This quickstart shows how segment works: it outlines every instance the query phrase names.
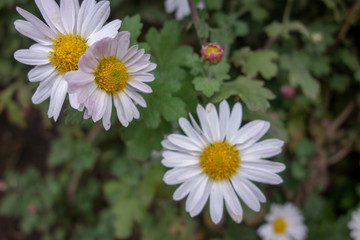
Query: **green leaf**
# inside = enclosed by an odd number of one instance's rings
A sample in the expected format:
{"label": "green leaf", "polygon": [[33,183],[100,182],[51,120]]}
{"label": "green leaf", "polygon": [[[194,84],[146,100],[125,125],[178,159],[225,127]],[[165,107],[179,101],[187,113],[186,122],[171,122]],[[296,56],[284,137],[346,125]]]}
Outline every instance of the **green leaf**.
{"label": "green leaf", "polygon": [[139,121],[135,121],[126,128],[123,128],[120,130],[122,138],[124,139],[126,146],[126,151],[129,158],[133,158],[137,159],[142,160],[148,159],[150,155],[153,150],[160,150],[161,146],[160,142],[162,141],[166,132],[170,131],[168,124],[161,124],[161,128],[157,129],[147,128],[143,122]]}
{"label": "green leaf", "polygon": [[340,93],[344,93],[348,87],[350,85],[351,81],[350,77],[344,74],[334,74],[330,79],[330,85],[331,89],[332,89]]}
{"label": "green leaf", "polygon": [[65,136],[56,141],[52,143],[50,155],[48,159],[48,163],[50,167],[54,167],[58,166],[62,164],[68,164],[72,166],[75,170],[80,171],[92,169],[94,165],[99,154],[97,149],[92,142],[80,141],[73,139],[69,136],[65,135]]}
{"label": "green leaf", "polygon": [[197,21],[195,25],[196,25],[198,36],[199,34],[199,38],[203,38],[207,39],[209,35],[210,29],[210,28],[206,21],[205,21],[201,19],[198,21]]}
{"label": "green leaf", "polygon": [[309,32],[305,25],[298,21],[294,21],[286,23],[281,23],[274,21],[276,22],[273,22],[269,25],[265,27],[265,31],[268,36],[272,38],[276,38],[281,37],[288,38],[290,37],[290,33],[295,31],[298,32],[302,33],[303,35],[307,37],[309,36]]}
{"label": "green leaf", "polygon": [[195,89],[195,90],[203,92],[207,97],[211,97],[214,93],[218,91],[220,87],[220,83],[218,79],[211,78],[207,77],[200,77],[202,76],[194,78],[193,82]]}
{"label": "green leaf", "polygon": [[248,48],[243,48],[235,52],[231,59],[237,65],[241,65],[244,73],[254,78],[257,74],[261,74],[264,78],[268,80],[276,76],[278,70],[277,65],[272,62],[278,58],[278,54],[271,50],[262,50],[252,51]]}
{"label": "green leaf", "polygon": [[145,97],[148,107],[142,111],[142,117],[145,121],[146,126],[153,128],[157,127],[161,122],[161,117],[170,122],[176,120],[180,117],[186,115],[185,104],[179,97],[174,96],[181,88],[181,81],[187,77],[186,73],[182,68],[187,57],[192,53],[192,49],[186,46],[181,46],[182,33],[182,29],[178,22],[175,21],[165,22],[163,29],[159,32],[153,28],[149,30],[146,38],[152,53],[153,61],[157,63],[158,65],[155,71],[155,81],[148,84],[153,88],[153,93],[146,96]]}
{"label": "green leaf", "polygon": [[143,23],[141,22],[140,15],[138,14],[131,17],[127,16],[123,19],[121,26],[121,31],[129,31],[130,33],[130,45],[136,44],[137,39],[141,33],[142,27],[143,27]]}
{"label": "green leaf", "polygon": [[211,10],[220,10],[222,6],[223,2],[222,0],[205,0],[206,8],[206,9]]}
{"label": "green leaf", "polygon": [[236,80],[229,82],[224,83],[221,87],[219,92],[214,95],[213,100],[217,102],[227,98],[234,95],[240,97],[241,99],[247,106],[251,111],[258,111],[263,112],[270,107],[268,100],[270,99],[274,99],[274,94],[268,89],[263,87],[263,81],[253,80],[246,77],[238,77]]}
{"label": "green leaf", "polygon": [[314,100],[316,99],[318,95],[320,90],[320,86],[318,82],[311,74],[309,70],[310,66],[309,67],[310,60],[309,56],[303,53],[297,52],[293,52],[292,54],[282,55],[280,59],[280,66],[284,69],[289,71],[289,81],[291,85],[296,86],[300,85],[302,89],[306,96]]}

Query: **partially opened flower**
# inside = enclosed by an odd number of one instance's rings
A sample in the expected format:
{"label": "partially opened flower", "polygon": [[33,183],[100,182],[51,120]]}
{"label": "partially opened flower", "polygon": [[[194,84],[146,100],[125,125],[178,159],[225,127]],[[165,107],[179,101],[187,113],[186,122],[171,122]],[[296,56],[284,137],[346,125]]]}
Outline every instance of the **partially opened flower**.
{"label": "partially opened flower", "polygon": [[[64,79],[64,74],[69,71],[77,70],[79,57],[84,53],[87,48],[97,41],[107,37],[115,37],[121,24],[121,20],[116,20],[104,25],[110,13],[110,6],[109,1],[84,0],[79,7],[79,0],[60,0],[60,6],[53,0],[35,0],[36,4],[40,11],[46,23],[45,23],[30,13],[20,8],[16,8],[20,15],[24,17],[27,21],[21,20],[16,20],[14,24],[16,29],[22,34],[32,39],[37,42],[28,49],[22,49],[15,52],[14,55],[15,59],[22,63],[35,66],[28,74],[29,81],[34,82],[40,82],[39,86],[34,94],[32,98],[33,103],[38,104],[50,97],[50,103],[48,112],[48,116],[56,121],[58,117],[67,93],[67,83]],[[70,95],[70,102],[74,108],[78,108],[79,106],[75,96]]]}
{"label": "partially opened flower", "polygon": [[350,222],[349,220],[348,226],[350,229],[350,236],[355,240],[360,240],[360,209],[357,210],[352,213],[352,216]]}
{"label": "partially opened flower", "polygon": [[205,46],[202,46],[201,53],[203,60],[212,64],[215,64],[221,61],[223,54],[223,50],[219,44],[214,42],[215,43],[209,43]]}
{"label": "partially opened flower", "polygon": [[300,211],[296,206],[291,203],[287,203],[283,205],[272,204],[270,208],[270,212],[264,217],[267,223],[259,227],[257,231],[258,235],[264,240],[302,240],[306,238],[307,234],[307,228],[304,223],[303,217]]}
{"label": "partially opened flower", "polygon": [[[188,0],[165,0],[165,9],[167,13],[171,13],[175,11],[175,17],[177,20],[181,20],[182,19],[190,14],[190,8],[188,2]],[[201,1],[197,4],[197,8],[202,9],[206,8],[205,7],[205,5],[203,1]]]}
{"label": "partially opened flower", "polygon": [[283,180],[276,174],[286,169],[284,164],[263,159],[272,157],[280,153],[284,142],[278,139],[269,139],[258,142],[268,130],[270,126],[269,122],[258,120],[251,121],[240,128],[242,117],[242,108],[240,103],[236,103],[231,113],[228,102],[224,101],[220,103],[219,113],[212,103],[208,104],[205,109],[198,104],[197,111],[200,127],[190,113],[191,124],[186,118],[179,118],[179,124],[186,135],[176,134],[169,135],[167,139],[162,142],[164,148],[162,164],[173,169],[166,172],[163,179],[166,183],[172,185],[181,184],[173,194],[174,200],[180,200],[188,196],[186,202],[186,210],[193,217],[200,213],[209,198],[210,215],[213,223],[219,223],[223,215],[224,204],[232,219],[238,223],[242,221],[243,210],[238,197],[254,211],[260,211],[260,202],[266,202],[265,196],[252,181],[271,184],[280,184]]}
{"label": "partially opened flower", "polygon": [[149,62],[150,54],[144,54],[144,49],[138,50],[137,44],[129,48],[130,36],[129,32],[124,31],[117,34],[116,38],[106,38],[99,41],[87,49],[84,55],[79,58],[79,70],[69,72],[64,76],[69,85],[69,93],[76,95],[80,105],[86,108],[84,115],[85,119],[91,117],[96,122],[102,118],[103,126],[107,131],[110,127],[110,119],[113,101],[116,109],[118,118],[123,126],[127,126],[133,119],[139,118],[139,112],[134,103],[136,103],[143,107],[147,107],[144,98],[137,92],[149,93],[153,90],[144,82],[150,82],[154,80],[154,76],[150,72],[156,68],[156,64]]}

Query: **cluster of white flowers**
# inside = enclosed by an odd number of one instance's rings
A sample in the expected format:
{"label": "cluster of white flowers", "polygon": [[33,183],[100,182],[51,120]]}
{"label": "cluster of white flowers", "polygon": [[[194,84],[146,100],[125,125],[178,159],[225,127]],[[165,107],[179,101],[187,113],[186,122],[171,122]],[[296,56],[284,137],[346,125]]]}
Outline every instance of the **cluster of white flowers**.
{"label": "cluster of white flowers", "polygon": [[15,20],[15,28],[22,34],[37,42],[28,49],[17,50],[14,55],[15,59],[22,63],[35,66],[28,74],[29,81],[40,83],[32,98],[33,103],[38,104],[49,98],[50,102],[48,116],[56,121],[68,92],[71,106],[82,111],[85,107],[84,118],[92,118],[94,122],[103,119],[103,127],[109,130],[112,105],[114,103],[120,121],[125,127],[134,118],[139,118],[139,113],[134,103],[146,108],[146,104],[139,92],[149,93],[153,90],[144,82],[154,81],[154,76],[149,72],[155,69],[156,64],[149,62],[150,54],[144,54],[144,50],[139,50],[137,45],[129,47],[130,34],[126,31],[117,32],[121,25],[121,20],[115,20],[105,24],[110,14],[110,5],[109,1],[84,0],[80,6],[78,0],[61,0],[59,5],[53,0],[35,0],[36,4],[40,11],[46,23],[21,8],[16,9],[26,20]]}
{"label": "cluster of white flowers", "polygon": [[[15,20],[15,27],[18,31],[36,42],[28,49],[17,50],[14,55],[15,59],[24,64],[36,66],[28,72],[28,81],[40,83],[32,98],[33,103],[38,104],[50,98],[48,116],[57,120],[66,97],[68,94],[71,107],[84,112],[84,118],[91,118],[95,122],[101,119],[105,129],[109,130],[113,104],[120,123],[126,127],[134,119],[140,118],[136,104],[146,108],[146,102],[140,93],[151,93],[152,89],[146,83],[154,80],[154,76],[151,72],[156,68],[156,64],[150,62],[150,55],[136,45],[130,46],[130,33],[125,31],[117,32],[121,25],[121,20],[114,20],[105,24],[110,14],[110,6],[109,1],[84,0],[80,6],[79,0],[61,0],[59,5],[53,0],[34,0],[45,21],[18,7],[17,12],[26,20]],[[181,184],[173,194],[174,201],[186,198],[185,210],[193,217],[200,213],[209,199],[210,217],[214,223],[219,223],[223,217],[224,207],[235,222],[240,223],[243,217],[243,211],[240,199],[250,208],[255,211],[260,211],[260,203],[266,202],[266,197],[253,182],[272,184],[282,184],[282,179],[278,174],[285,169],[285,164],[266,160],[281,153],[284,142],[278,139],[260,140],[270,128],[270,122],[259,120],[252,121],[241,127],[242,119],[242,105],[236,102],[231,112],[228,102],[224,100],[219,106],[219,111],[211,102],[204,108],[199,104],[196,110],[199,123],[189,114],[190,121],[184,118],[179,119],[179,125],[185,134],[171,134],[161,143],[164,149],[162,163],[166,167],[172,168],[165,173],[163,180],[170,185]],[[304,240],[307,234],[307,229],[299,209],[290,202],[282,206],[273,204],[270,209],[270,213],[265,216],[266,223],[257,230],[258,234],[263,240],[286,239]],[[191,13],[187,0],[165,0],[165,8],[168,13],[176,11],[175,16],[179,20]],[[356,240],[360,240],[360,210],[357,209],[348,225],[351,230],[350,236]],[[205,4],[201,0],[197,7],[203,9]],[[222,51],[220,45],[213,45]]]}

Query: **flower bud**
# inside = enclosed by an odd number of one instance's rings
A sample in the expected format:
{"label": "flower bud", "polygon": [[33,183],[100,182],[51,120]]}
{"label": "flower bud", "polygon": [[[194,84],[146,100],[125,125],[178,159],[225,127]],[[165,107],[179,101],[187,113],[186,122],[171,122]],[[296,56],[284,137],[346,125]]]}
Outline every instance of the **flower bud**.
{"label": "flower bud", "polygon": [[282,85],[280,91],[283,96],[283,97],[288,98],[292,98],[295,94],[295,88],[291,86],[287,85],[283,85],[283,87]]}
{"label": "flower bud", "polygon": [[219,44],[217,43],[210,43],[205,46],[202,46],[201,53],[203,60],[212,63],[210,64],[215,64],[221,61],[223,54],[223,50]]}
{"label": "flower bud", "polygon": [[37,211],[36,207],[33,205],[31,204],[27,206],[27,212],[30,214],[35,214]]}

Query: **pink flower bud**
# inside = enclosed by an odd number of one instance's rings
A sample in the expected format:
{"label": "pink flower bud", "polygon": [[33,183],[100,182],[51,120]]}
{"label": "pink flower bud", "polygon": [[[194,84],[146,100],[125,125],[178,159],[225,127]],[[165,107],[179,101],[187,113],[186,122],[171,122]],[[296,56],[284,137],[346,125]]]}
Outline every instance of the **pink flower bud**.
{"label": "pink flower bud", "polygon": [[35,214],[37,210],[35,206],[31,204],[27,206],[27,212],[30,214]]}
{"label": "pink flower bud", "polygon": [[292,98],[295,94],[295,88],[291,86],[287,85],[283,85],[283,87],[282,85],[280,91],[283,96],[283,97],[288,98]]}
{"label": "pink flower bud", "polygon": [[201,53],[203,60],[212,63],[210,64],[215,64],[221,61],[223,54],[223,50],[219,44],[217,43],[210,43],[205,46],[202,46]]}

